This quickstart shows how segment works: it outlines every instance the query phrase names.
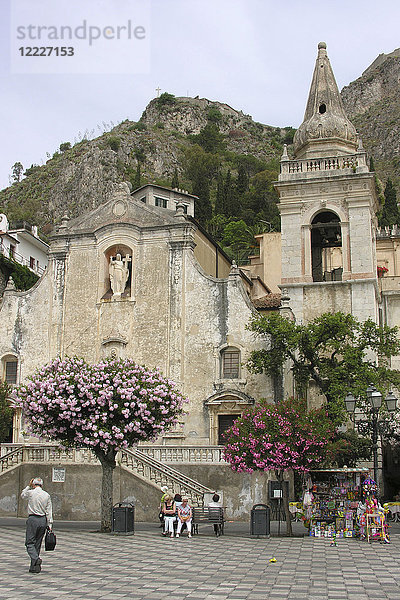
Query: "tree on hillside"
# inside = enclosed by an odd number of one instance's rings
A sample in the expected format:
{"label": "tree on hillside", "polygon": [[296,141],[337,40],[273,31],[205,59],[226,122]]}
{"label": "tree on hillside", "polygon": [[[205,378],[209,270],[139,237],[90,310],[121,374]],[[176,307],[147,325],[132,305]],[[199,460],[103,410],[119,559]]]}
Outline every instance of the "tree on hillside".
{"label": "tree on hillside", "polygon": [[135,190],[141,187],[141,165],[140,161],[137,161],[136,171],[135,174],[131,180],[130,180],[132,185],[132,189]]}
{"label": "tree on hillside", "polygon": [[171,184],[172,189],[178,189],[179,187],[179,177],[177,168],[175,167],[172,179]]}
{"label": "tree on hillside", "polygon": [[16,162],[12,167],[12,172],[11,177],[12,183],[15,183],[20,182],[24,171],[24,168],[21,162]]}
{"label": "tree on hillside", "polygon": [[[391,384],[398,386],[400,382],[400,372],[389,368],[386,359],[400,353],[400,342],[397,329],[386,326],[380,327],[370,319],[360,323],[353,315],[337,312],[324,314],[305,325],[300,325],[277,314],[255,316],[248,325],[249,329],[265,339],[265,348],[251,353],[248,365],[253,372],[265,372],[271,376],[280,377],[285,361],[290,361],[298,393],[303,396],[309,384],[312,380],[327,399],[327,410],[334,424],[339,424],[345,419],[344,398],[349,391],[356,397],[364,397],[366,388],[372,383],[384,393]],[[380,357],[377,362],[373,356]]]}
{"label": "tree on hillside", "polygon": [[240,194],[244,194],[249,188],[249,176],[247,171],[244,165],[243,164],[239,164],[238,171],[238,175],[236,183],[237,192]]}
{"label": "tree on hillside", "polygon": [[11,429],[13,414],[13,410],[10,404],[9,397],[10,399],[11,390],[10,386],[5,382],[0,382],[0,443],[8,441],[8,437]]}
{"label": "tree on hillside", "polygon": [[59,442],[68,447],[86,447],[92,450],[102,465],[101,516],[101,531],[110,531],[113,490],[112,472],[116,465],[116,455],[119,449],[127,448],[141,441],[154,439],[175,424],[182,413],[183,396],[176,390],[173,382],[162,377],[158,370],[152,371],[137,365],[131,359],[106,361],[91,365],[78,358],[57,359],[38,370],[27,383],[16,389],[15,398],[30,423],[30,433]]}
{"label": "tree on hillside", "polygon": [[162,110],[169,108],[170,108],[176,105],[177,101],[174,95],[167,92],[163,92],[158,98],[154,99],[154,102],[156,106]]}
{"label": "tree on hillside", "polygon": [[381,215],[379,219],[379,225],[382,227],[391,227],[396,224],[400,226],[400,213],[397,201],[396,189],[392,182],[390,178],[387,181],[384,192],[384,204]]}
{"label": "tree on hillside", "polygon": [[217,180],[217,186],[215,204],[215,216],[219,215],[221,216],[225,214],[225,204],[224,183],[224,179],[223,174],[219,170]]}
{"label": "tree on hillside", "polygon": [[224,149],[225,146],[223,134],[220,133],[218,125],[213,122],[208,122],[202,130],[196,135],[192,135],[191,138],[194,143],[200,145],[206,152],[215,153],[219,151]]}
{"label": "tree on hillside", "polygon": [[195,207],[195,216],[198,221],[203,224],[211,218],[212,210],[210,198],[210,186],[214,177],[217,174],[220,160],[217,155],[206,152],[200,145],[194,145],[187,149],[185,153],[184,164],[186,177],[192,182],[192,193],[200,198]]}
{"label": "tree on hillside", "polygon": [[236,188],[235,182],[232,177],[230,169],[228,171],[225,178],[223,191],[224,199],[224,214],[230,217],[238,217],[240,214],[240,204]]}
{"label": "tree on hillside", "polygon": [[[305,473],[321,464],[325,458],[326,449],[332,433],[329,419],[324,409],[315,409],[308,412],[305,400],[290,399],[271,406],[265,400],[245,411],[224,434],[224,458],[230,463],[233,470],[238,472],[273,471],[278,481],[282,484],[285,472],[295,471],[301,473]],[[286,486],[282,486],[283,503],[286,519],[287,535],[292,536],[291,516],[289,509],[289,498],[286,491]]]}

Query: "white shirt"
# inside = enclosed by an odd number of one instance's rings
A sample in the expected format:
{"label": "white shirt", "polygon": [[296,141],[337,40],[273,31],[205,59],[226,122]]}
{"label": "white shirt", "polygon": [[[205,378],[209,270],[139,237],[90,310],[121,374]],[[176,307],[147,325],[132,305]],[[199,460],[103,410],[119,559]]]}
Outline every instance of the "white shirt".
{"label": "white shirt", "polygon": [[46,516],[48,524],[52,525],[53,521],[52,510],[52,505],[50,495],[46,492],[39,486],[37,486],[33,489],[28,486],[21,492],[21,498],[28,498],[28,514],[31,515]]}

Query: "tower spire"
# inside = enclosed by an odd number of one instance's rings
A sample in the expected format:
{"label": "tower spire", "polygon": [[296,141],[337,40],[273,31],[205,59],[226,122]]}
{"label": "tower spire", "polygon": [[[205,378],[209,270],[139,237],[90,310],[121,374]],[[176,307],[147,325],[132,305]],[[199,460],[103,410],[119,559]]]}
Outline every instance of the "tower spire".
{"label": "tower spire", "polygon": [[330,62],[327,53],[325,42],[319,42],[318,47],[318,53],[303,122],[297,131],[294,138],[294,151],[297,158],[311,158],[329,156],[335,156],[354,153],[357,148],[357,134],[355,128],[346,115]]}

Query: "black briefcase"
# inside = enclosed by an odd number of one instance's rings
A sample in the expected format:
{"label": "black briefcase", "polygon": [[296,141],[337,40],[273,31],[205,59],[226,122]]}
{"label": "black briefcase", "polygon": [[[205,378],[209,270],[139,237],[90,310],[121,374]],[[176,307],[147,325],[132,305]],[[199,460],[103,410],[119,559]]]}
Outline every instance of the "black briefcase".
{"label": "black briefcase", "polygon": [[52,551],[55,549],[56,545],[56,536],[53,531],[49,528],[47,528],[45,536],[45,550],[48,551]]}

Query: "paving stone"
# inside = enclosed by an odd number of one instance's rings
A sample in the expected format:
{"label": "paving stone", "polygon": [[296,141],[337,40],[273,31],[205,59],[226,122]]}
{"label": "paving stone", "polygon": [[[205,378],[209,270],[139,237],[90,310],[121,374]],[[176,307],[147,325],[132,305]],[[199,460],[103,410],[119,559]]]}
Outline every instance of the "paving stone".
{"label": "paving stone", "polygon": [[[368,544],[354,540],[340,540],[338,548],[332,548],[322,540],[310,538],[278,539],[251,539],[246,535],[226,535],[218,539],[218,545],[211,535],[197,536],[191,540],[165,540],[160,538],[159,532],[152,524],[128,537],[107,536],[88,532],[83,526],[78,529],[66,526],[58,532],[58,546],[53,553],[43,553],[43,572],[33,576],[27,572],[29,560],[25,550],[23,525],[3,524],[5,520],[1,518],[0,535],[0,600],[25,600],[32,595],[32,586],[34,581],[35,597],[45,600],[162,600],[169,597],[178,600],[400,600],[400,567],[396,566],[400,549],[400,535],[392,535],[392,544],[385,546]],[[99,556],[107,556],[106,564],[99,560]],[[276,557],[277,563],[268,562],[272,556]]]}

